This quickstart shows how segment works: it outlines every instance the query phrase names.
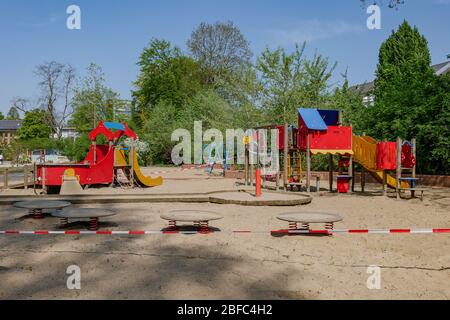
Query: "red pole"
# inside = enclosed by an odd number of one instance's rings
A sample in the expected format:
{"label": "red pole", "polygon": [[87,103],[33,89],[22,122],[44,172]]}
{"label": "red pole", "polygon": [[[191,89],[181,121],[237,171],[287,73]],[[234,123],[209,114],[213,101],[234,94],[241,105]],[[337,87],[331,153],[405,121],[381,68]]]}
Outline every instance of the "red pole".
{"label": "red pole", "polygon": [[255,171],[256,189],[255,196],[257,197],[261,197],[261,171],[260,169],[256,169]]}

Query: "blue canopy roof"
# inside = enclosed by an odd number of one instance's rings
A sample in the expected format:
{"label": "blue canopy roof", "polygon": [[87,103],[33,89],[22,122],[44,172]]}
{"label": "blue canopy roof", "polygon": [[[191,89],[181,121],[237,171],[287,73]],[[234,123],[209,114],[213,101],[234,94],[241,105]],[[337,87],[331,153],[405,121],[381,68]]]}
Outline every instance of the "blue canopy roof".
{"label": "blue canopy roof", "polygon": [[123,124],[114,122],[104,122],[105,127],[109,129],[113,129],[123,131],[125,131],[125,128]]}
{"label": "blue canopy roof", "polygon": [[302,108],[298,108],[298,112],[300,116],[303,120],[306,126],[309,130],[326,130],[328,129],[327,125],[320,114],[317,109]]}

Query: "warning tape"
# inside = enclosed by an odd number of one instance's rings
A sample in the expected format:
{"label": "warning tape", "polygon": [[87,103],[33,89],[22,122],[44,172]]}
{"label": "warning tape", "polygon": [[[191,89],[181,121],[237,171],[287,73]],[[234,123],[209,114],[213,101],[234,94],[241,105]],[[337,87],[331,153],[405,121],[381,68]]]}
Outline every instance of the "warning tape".
{"label": "warning tape", "polygon": [[[324,230],[283,230],[263,231],[237,230],[229,232],[228,233],[235,234],[288,234],[310,234],[321,235],[344,234],[437,234],[450,233],[450,228],[440,229],[422,228],[424,229],[346,229]],[[149,231],[140,230],[128,231],[113,231],[109,230],[101,231],[80,231],[76,230],[60,231],[38,230],[30,231],[8,230],[0,231],[0,235],[81,235],[153,235],[169,235],[184,234],[188,235],[197,234],[227,233],[226,231],[181,231],[177,230],[173,231],[163,231],[159,230]]]}

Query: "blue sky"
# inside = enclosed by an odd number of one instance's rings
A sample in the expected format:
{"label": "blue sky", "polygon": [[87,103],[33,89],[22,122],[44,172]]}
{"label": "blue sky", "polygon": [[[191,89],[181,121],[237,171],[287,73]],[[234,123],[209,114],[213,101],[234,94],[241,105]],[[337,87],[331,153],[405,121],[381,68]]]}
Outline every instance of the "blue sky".
{"label": "blue sky", "polygon": [[[429,42],[433,63],[438,63],[446,60],[446,55],[450,53],[449,33],[450,27],[450,0],[408,0],[397,10],[387,8],[388,0],[382,2],[382,30],[367,30],[366,23],[368,16],[358,0],[333,1],[283,0],[170,0],[158,1],[130,0],[126,1],[112,0],[38,0],[0,0],[0,111],[7,112],[14,97],[23,97],[35,100],[39,95],[36,78],[33,73],[36,65],[51,60],[71,64],[77,69],[78,75],[83,75],[86,67],[91,62],[99,64],[105,72],[108,86],[120,93],[123,98],[128,98],[138,71],[136,64],[139,55],[152,37],[163,38],[184,49],[191,32],[200,22],[233,21],[242,31],[251,44],[254,53],[258,54],[266,47],[274,48],[278,46],[291,50],[296,42],[307,41],[307,54],[312,55],[315,51],[339,63],[333,81],[340,81],[339,73],[347,69],[351,84],[372,80],[377,61],[378,48],[384,39],[405,19],[418,26]],[[82,29],[69,31],[66,27],[66,8],[72,4],[80,5],[82,14]]]}

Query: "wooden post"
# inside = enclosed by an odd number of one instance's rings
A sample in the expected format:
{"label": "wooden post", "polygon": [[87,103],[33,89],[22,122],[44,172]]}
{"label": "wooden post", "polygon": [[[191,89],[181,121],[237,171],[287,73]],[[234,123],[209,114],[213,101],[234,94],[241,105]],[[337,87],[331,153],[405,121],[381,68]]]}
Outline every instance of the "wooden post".
{"label": "wooden post", "polygon": [[280,183],[279,179],[280,181],[279,177],[280,173],[278,170],[276,173],[276,190],[277,192],[280,188],[279,181]]}
{"label": "wooden post", "polygon": [[249,159],[248,144],[246,144],[245,147],[245,151],[244,168],[244,176],[245,186],[248,186],[249,174]]}
{"label": "wooden post", "polygon": [[329,154],[329,161],[328,165],[329,169],[329,191],[332,192],[333,190],[333,155],[331,154]]}
{"label": "wooden post", "polygon": [[[111,188],[114,187],[114,183],[115,185],[118,169],[117,171],[116,164],[117,159],[116,156],[116,150],[114,147],[113,152],[113,164],[112,177],[112,181],[110,185]],[[109,148],[113,148],[113,142],[111,141],[109,141]]]}
{"label": "wooden post", "polygon": [[384,196],[387,196],[387,173],[384,169],[383,171],[383,192]]}
{"label": "wooden post", "polygon": [[397,139],[396,162],[396,195],[397,199],[400,199],[400,181],[402,168],[401,167],[401,159],[402,143],[402,139],[398,137]]}
{"label": "wooden post", "polygon": [[45,162],[44,165],[43,165],[41,170],[42,174],[42,184],[43,194],[47,194],[46,183],[46,173]]}
{"label": "wooden post", "polygon": [[355,183],[356,179],[355,174],[356,170],[355,172],[355,163],[351,157],[351,174],[353,177],[351,183],[351,191],[354,192],[355,192]]}
{"label": "wooden post", "polygon": [[309,129],[307,132],[307,142],[306,153],[307,171],[306,184],[308,194],[310,192],[310,188],[311,168],[311,157],[310,140]]}
{"label": "wooden post", "polygon": [[24,189],[27,190],[28,188],[28,168],[26,165],[23,167],[24,171]]}
{"label": "wooden post", "polygon": [[361,190],[364,194],[365,190],[365,185],[366,171],[364,167],[362,165],[361,167]]}
{"label": "wooden post", "polygon": [[131,148],[129,158],[131,169],[130,175],[131,179],[131,186],[133,189],[134,185],[134,163],[135,155],[137,156],[136,154],[134,140],[131,145]]}
{"label": "wooden post", "polygon": [[[414,138],[411,140],[412,148],[412,154],[415,160],[417,161],[416,155],[417,151],[416,144],[416,138]],[[412,170],[412,178],[416,178],[416,164],[414,164]],[[411,190],[411,197],[414,198],[415,196],[415,191],[413,190]]]}
{"label": "wooden post", "polygon": [[5,168],[4,173],[4,182],[3,189],[6,190],[8,189],[8,168]]}
{"label": "wooden post", "polygon": [[285,124],[284,127],[284,157],[283,161],[284,167],[283,179],[284,191],[287,191],[287,187],[288,181],[287,182],[288,168],[288,164],[289,142],[288,135],[289,133],[288,124]]}
{"label": "wooden post", "polygon": [[354,168],[353,158],[354,157],[350,156],[349,165],[349,171],[348,173],[351,178],[351,192],[354,192],[354,182],[355,178],[353,173],[354,173],[353,167]]}

